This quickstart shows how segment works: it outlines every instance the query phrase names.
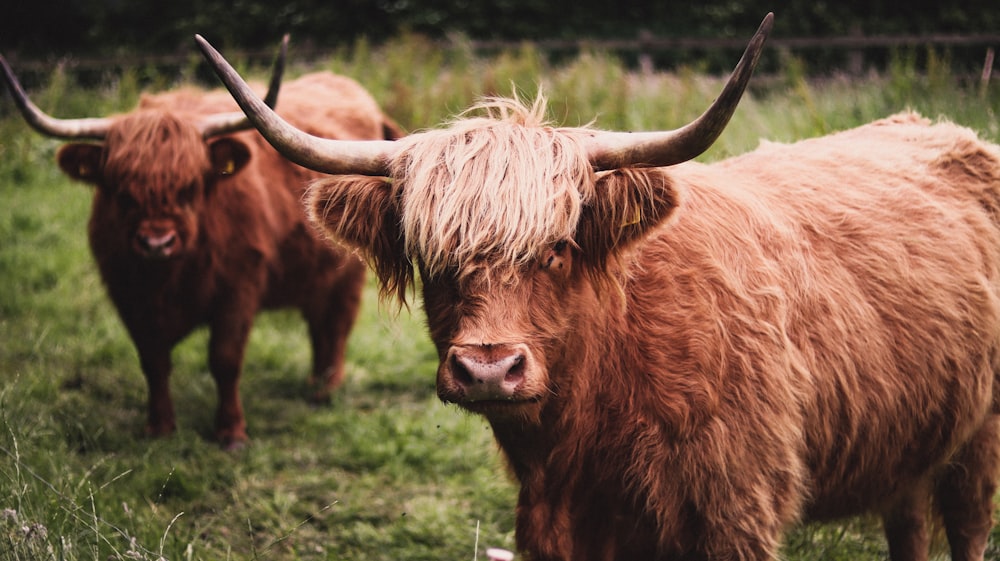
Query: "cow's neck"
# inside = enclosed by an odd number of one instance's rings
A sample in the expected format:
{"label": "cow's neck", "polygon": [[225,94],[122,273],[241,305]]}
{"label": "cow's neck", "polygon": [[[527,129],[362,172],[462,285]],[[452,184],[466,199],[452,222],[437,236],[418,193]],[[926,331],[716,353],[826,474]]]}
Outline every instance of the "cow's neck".
{"label": "cow's neck", "polygon": [[529,473],[558,470],[563,461],[573,462],[578,453],[604,443],[608,429],[607,412],[626,406],[610,396],[626,396],[621,386],[628,383],[621,376],[634,368],[618,359],[629,355],[619,347],[634,346],[623,327],[625,320],[625,307],[617,295],[598,296],[592,293],[578,299],[580,314],[569,323],[576,326],[564,339],[564,353],[550,365],[555,395],[547,403],[538,418],[527,421],[520,419],[491,422],[496,440],[507,456],[513,470],[523,482]]}
{"label": "cow's neck", "polygon": [[[553,375],[557,381],[556,395],[548,402],[537,421],[491,422],[494,434],[520,484],[517,527],[518,547],[554,558],[601,556],[600,551],[608,547],[635,554],[635,558],[650,558],[653,552],[641,549],[655,542],[658,520],[645,511],[643,491],[631,485],[641,483],[641,477],[622,479],[621,462],[647,466],[650,460],[636,444],[643,438],[670,437],[664,418],[657,418],[646,398],[651,378],[648,361],[649,341],[643,341],[641,331],[629,327],[628,306],[617,293],[577,300],[582,314],[571,323],[578,327],[565,339],[567,350]],[[637,419],[638,426],[625,426],[613,419]]]}
{"label": "cow's neck", "polygon": [[629,429],[615,424],[610,420],[631,404],[623,402],[630,398],[619,385],[625,382],[621,374],[631,369],[630,365],[611,363],[606,357],[624,355],[615,347],[627,341],[613,331],[618,329],[618,320],[603,318],[599,337],[588,337],[589,347],[564,363],[565,380],[588,381],[568,387],[561,385],[558,394],[543,411],[538,424],[493,423],[494,434],[520,484],[516,533],[519,549],[536,552],[541,558],[563,559],[600,557],[617,547],[626,557],[651,558],[652,552],[641,548],[654,544],[655,519],[645,513],[641,493],[627,491],[621,478],[620,465],[612,459],[629,457],[628,449],[635,444]]}

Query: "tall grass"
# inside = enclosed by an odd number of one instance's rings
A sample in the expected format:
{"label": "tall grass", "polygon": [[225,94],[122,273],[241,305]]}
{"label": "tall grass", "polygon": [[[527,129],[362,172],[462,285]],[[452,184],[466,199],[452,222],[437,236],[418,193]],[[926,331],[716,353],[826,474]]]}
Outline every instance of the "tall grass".
{"label": "tall grass", "polygon": [[[52,161],[59,142],[37,136],[14,114],[9,101],[0,101],[0,450],[0,560],[216,559],[270,559],[456,560],[482,558],[486,546],[513,547],[513,511],[516,494],[483,421],[439,404],[433,391],[436,354],[427,339],[420,310],[381,309],[371,285],[349,347],[347,380],[329,407],[312,407],[305,402],[309,352],[305,327],[294,313],[274,312],[260,316],[250,342],[242,388],[253,445],[238,453],[224,453],[210,439],[216,389],[206,368],[206,332],[198,331],[175,350],[173,384],[180,428],[174,437],[151,441],[140,436],[145,413],[145,387],[131,343],[106,298],[85,244],[90,190],[63,178]],[[322,67],[353,76],[370,89],[391,115],[412,131],[433,126],[463,110],[479,96],[546,93],[554,122],[624,130],[673,128],[698,115],[721,88],[721,79],[687,67],[668,73],[638,74],[606,54],[591,51],[557,65],[529,46],[484,59],[461,44],[443,51],[417,37],[402,37],[378,48],[362,43],[308,67],[292,66],[291,75]],[[785,141],[824,134],[907,109],[954,120],[998,140],[1000,97],[995,84],[981,95],[978,85],[951,74],[946,56],[929,68],[916,68],[916,58],[901,52],[887,72],[858,79],[839,77],[808,79],[806,63],[785,55],[781,74],[759,77],[720,140],[702,159],[713,160],[750,150],[763,138]],[[143,67],[112,78],[98,90],[80,90],[68,75],[55,70],[45,88],[31,92],[40,106],[61,117],[105,114],[130,109],[144,83],[163,88],[175,82]],[[876,523],[864,519],[841,525],[810,526],[793,533],[786,548],[786,559],[881,559],[886,553]]]}

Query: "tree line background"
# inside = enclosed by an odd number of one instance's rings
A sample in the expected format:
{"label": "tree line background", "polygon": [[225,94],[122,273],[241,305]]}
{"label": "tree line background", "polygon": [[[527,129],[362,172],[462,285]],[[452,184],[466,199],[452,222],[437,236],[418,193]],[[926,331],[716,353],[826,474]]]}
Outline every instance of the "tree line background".
{"label": "tree line background", "polygon": [[476,40],[600,39],[635,38],[641,31],[656,36],[699,37],[748,37],[767,11],[776,12],[775,36],[839,36],[854,34],[996,33],[1000,28],[1000,3],[995,0],[913,0],[903,3],[893,0],[704,0],[689,2],[634,0],[579,0],[569,3],[552,0],[295,0],[279,2],[268,0],[178,0],[165,1],[93,0],[7,0],[0,22],[0,52],[25,58],[159,54],[191,51],[193,33],[201,33],[224,49],[255,49],[273,46],[285,32],[292,34],[294,44],[322,49],[349,45],[363,37],[374,43],[407,32],[438,39],[457,35]]}

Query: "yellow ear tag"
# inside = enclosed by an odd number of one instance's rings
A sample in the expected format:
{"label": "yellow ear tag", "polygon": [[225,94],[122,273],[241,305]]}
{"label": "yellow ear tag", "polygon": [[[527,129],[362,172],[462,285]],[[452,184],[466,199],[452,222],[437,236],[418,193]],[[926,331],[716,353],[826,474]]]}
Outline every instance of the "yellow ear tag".
{"label": "yellow ear tag", "polygon": [[642,219],[641,207],[636,207],[632,217],[628,220],[622,223],[621,226],[622,228],[640,223]]}
{"label": "yellow ear tag", "polygon": [[226,163],[224,167],[220,170],[221,175],[232,175],[235,170],[235,164],[234,160],[230,159]]}

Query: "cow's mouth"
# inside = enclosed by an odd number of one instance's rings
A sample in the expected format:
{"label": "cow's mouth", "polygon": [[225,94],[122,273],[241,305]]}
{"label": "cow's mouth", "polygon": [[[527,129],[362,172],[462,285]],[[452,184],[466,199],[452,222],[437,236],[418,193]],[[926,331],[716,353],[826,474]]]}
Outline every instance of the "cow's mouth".
{"label": "cow's mouth", "polygon": [[142,258],[143,258],[149,261],[166,261],[175,257],[175,252],[171,251],[149,251],[141,254]]}
{"label": "cow's mouth", "polygon": [[483,415],[491,418],[496,417],[506,417],[523,416],[537,408],[542,400],[541,396],[533,396],[531,397],[513,397],[505,399],[485,399],[471,400],[465,399],[453,400],[457,405],[471,412]]}

